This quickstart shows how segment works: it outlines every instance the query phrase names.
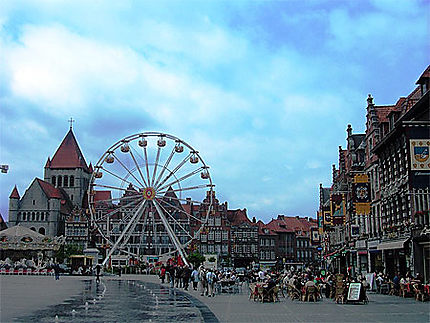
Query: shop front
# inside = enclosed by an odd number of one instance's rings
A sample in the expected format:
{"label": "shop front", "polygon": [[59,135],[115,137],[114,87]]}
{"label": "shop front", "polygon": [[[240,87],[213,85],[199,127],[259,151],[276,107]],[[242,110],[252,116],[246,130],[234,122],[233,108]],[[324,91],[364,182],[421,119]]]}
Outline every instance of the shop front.
{"label": "shop front", "polygon": [[382,259],[384,264],[385,274],[387,274],[389,278],[393,278],[398,271],[403,278],[409,270],[410,260],[410,249],[408,245],[410,239],[408,238],[394,240],[383,241],[379,244],[377,249],[382,251]]}

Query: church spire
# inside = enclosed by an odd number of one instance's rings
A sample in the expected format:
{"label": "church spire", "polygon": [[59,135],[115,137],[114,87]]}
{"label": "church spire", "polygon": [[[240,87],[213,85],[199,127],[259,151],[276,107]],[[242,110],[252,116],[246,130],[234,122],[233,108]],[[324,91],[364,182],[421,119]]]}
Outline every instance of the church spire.
{"label": "church spire", "polygon": [[[80,149],[76,139],[73,133],[72,125],[69,130],[65,137],[58,148],[50,162],[49,168],[53,169],[76,168],[82,168],[88,172],[88,167],[86,163],[85,159]],[[73,120],[71,120],[71,126],[72,124]]]}

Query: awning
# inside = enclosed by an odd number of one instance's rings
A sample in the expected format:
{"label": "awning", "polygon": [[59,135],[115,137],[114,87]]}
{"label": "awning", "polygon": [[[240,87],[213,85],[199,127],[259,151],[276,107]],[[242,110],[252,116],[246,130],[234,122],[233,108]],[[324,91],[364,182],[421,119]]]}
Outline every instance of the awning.
{"label": "awning", "polygon": [[399,240],[384,242],[380,243],[377,248],[379,250],[386,250],[397,249],[401,249],[404,247],[404,243],[408,241],[410,239],[408,238],[406,239]]}

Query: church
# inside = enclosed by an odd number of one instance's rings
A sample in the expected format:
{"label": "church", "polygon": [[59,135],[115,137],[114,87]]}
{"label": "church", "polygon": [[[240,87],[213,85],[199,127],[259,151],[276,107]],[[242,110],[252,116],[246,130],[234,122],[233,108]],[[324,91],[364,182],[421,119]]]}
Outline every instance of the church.
{"label": "church", "polygon": [[88,166],[76,140],[71,126],[68,132],[58,148],[52,158],[48,158],[44,168],[44,179],[35,178],[25,192],[21,198],[16,185],[9,196],[9,223],[12,225],[18,225],[23,226],[47,236],[59,236],[65,234],[66,219],[73,213],[82,209],[86,202],[86,193],[92,173],[92,168],[91,164]]}

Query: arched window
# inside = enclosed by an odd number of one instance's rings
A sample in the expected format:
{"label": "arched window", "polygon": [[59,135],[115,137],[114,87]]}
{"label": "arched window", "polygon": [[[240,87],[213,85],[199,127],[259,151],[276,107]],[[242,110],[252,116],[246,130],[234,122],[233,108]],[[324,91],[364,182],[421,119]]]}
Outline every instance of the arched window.
{"label": "arched window", "polygon": [[68,177],[66,174],[63,179],[63,185],[64,187],[68,187]]}
{"label": "arched window", "polygon": [[62,185],[62,176],[58,176],[57,183],[58,185],[56,186],[61,187]]}
{"label": "arched window", "polygon": [[70,180],[69,184],[71,184],[68,186],[73,187],[74,187],[74,176],[72,176],[74,175],[70,176]]}
{"label": "arched window", "polygon": [[32,214],[31,220],[34,221],[35,221],[35,212],[30,213]]}
{"label": "arched window", "polygon": [[51,182],[53,186],[56,186],[56,178],[57,177],[53,176],[52,175]]}
{"label": "arched window", "polygon": [[40,229],[39,227],[39,232],[40,234],[45,235],[45,228],[41,227]]}
{"label": "arched window", "polygon": [[73,193],[70,197],[70,198],[72,202],[74,198]]}
{"label": "arched window", "polygon": [[35,231],[37,230],[33,227],[29,228],[34,231]]}
{"label": "arched window", "polygon": [[17,219],[18,221],[22,221],[23,220],[21,216],[21,214],[19,211],[17,214]]}

